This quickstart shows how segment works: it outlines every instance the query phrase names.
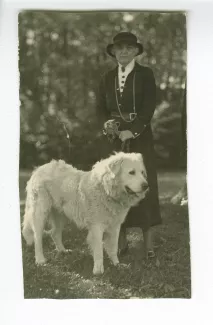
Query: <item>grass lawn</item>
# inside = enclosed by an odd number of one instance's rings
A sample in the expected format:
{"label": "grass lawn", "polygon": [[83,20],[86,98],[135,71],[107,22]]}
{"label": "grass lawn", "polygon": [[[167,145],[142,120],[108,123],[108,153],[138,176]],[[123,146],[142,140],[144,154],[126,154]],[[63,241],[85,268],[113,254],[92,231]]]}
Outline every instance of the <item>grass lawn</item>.
{"label": "grass lawn", "polygon": [[[53,241],[48,237],[44,239],[44,252],[48,260],[47,266],[36,266],[34,262],[34,248],[26,246],[24,240],[22,241],[23,255],[24,285],[24,292],[25,298],[50,298],[61,299],[84,298],[120,298],[124,299],[135,298],[191,298],[191,292],[189,229],[188,211],[187,207],[175,206],[170,204],[170,199],[177,191],[182,184],[184,175],[180,173],[169,172],[169,173],[159,173],[159,186],[161,209],[163,224],[153,229],[156,234],[156,257],[152,260],[146,260],[143,251],[143,239],[140,229],[129,229],[128,236],[130,244],[130,251],[128,255],[119,260],[123,264],[120,268],[112,266],[106,256],[104,261],[105,271],[104,276],[94,277],[92,273],[92,257],[89,255],[86,243],[86,232],[77,230],[75,226],[70,225],[64,230],[63,239],[66,248],[72,249],[72,253],[58,254],[54,249]],[[29,173],[25,172],[20,172],[20,184],[21,218],[22,219],[24,211],[25,188],[26,182],[29,177]]]}

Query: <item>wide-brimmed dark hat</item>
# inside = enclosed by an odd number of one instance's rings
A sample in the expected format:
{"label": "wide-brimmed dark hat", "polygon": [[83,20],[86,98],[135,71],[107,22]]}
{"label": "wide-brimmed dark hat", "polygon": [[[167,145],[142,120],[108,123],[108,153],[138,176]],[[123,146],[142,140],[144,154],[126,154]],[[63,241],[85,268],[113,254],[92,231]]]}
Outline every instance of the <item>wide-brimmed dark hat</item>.
{"label": "wide-brimmed dark hat", "polygon": [[143,45],[137,41],[137,37],[133,34],[129,32],[119,32],[113,39],[113,43],[108,45],[106,49],[107,52],[110,56],[115,57],[112,51],[114,45],[123,43],[128,44],[130,44],[136,46],[138,49],[139,50],[137,55],[139,55],[143,53]]}

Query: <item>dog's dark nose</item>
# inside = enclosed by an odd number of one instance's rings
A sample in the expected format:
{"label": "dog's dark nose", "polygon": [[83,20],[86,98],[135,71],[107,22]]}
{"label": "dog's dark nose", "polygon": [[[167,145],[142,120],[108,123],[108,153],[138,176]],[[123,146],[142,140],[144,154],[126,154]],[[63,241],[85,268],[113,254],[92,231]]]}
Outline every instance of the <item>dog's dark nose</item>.
{"label": "dog's dark nose", "polygon": [[148,183],[143,183],[141,187],[142,189],[142,191],[144,191],[148,189]]}

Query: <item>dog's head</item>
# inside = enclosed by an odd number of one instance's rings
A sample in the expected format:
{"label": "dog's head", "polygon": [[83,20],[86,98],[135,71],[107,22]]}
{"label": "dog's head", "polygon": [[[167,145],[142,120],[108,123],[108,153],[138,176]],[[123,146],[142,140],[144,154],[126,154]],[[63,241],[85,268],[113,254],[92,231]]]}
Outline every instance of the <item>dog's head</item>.
{"label": "dog's head", "polygon": [[110,196],[116,198],[122,197],[124,193],[130,198],[136,198],[140,199],[144,198],[148,190],[148,186],[145,167],[143,162],[142,155],[138,153],[125,153],[121,152],[115,154],[108,158],[97,163],[94,168],[101,176],[101,181],[106,193]]}
{"label": "dog's head", "polygon": [[145,166],[143,160],[142,155],[138,153],[130,153],[132,154],[127,154],[127,155],[123,161],[120,171],[120,182],[122,187],[126,192],[129,196],[136,197],[140,198],[140,199],[144,198],[148,190],[148,186],[147,177]]}

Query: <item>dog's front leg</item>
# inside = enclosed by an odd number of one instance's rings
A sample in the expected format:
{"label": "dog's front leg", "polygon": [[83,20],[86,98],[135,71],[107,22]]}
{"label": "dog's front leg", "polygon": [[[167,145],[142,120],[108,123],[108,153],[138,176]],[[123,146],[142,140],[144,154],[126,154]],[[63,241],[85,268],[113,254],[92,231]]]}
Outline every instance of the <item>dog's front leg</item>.
{"label": "dog's front leg", "polygon": [[108,229],[108,230],[106,233],[106,237],[104,242],[105,246],[105,249],[110,259],[114,265],[117,265],[119,262],[117,255],[118,251],[118,243],[120,228],[120,224],[119,226],[115,226],[112,228]]}
{"label": "dog's front leg", "polygon": [[93,274],[96,275],[103,274],[104,270],[103,261],[103,230],[101,226],[98,226],[96,225],[91,227],[88,234],[87,241],[91,249],[93,256],[94,261]]}

